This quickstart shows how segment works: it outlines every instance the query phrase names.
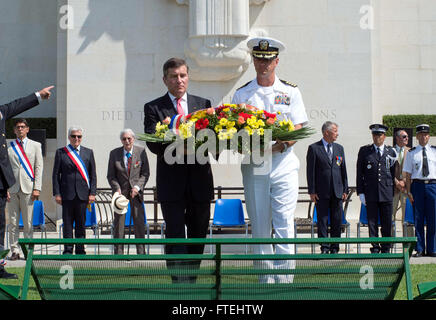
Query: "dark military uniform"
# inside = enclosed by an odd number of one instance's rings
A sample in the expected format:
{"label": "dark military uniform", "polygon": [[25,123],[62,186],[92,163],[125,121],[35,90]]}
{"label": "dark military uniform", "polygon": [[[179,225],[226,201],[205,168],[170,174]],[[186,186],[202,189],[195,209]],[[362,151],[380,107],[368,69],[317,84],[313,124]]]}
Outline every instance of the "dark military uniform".
{"label": "dark military uniform", "polygon": [[[392,225],[392,207],[394,191],[394,187],[396,151],[391,147],[385,145],[381,158],[377,153],[375,145],[372,144],[361,147],[358,154],[357,165],[357,175],[356,179],[357,187],[357,194],[364,194],[366,202],[368,220],[369,234],[370,237],[378,237],[378,223],[380,220],[381,228],[381,233],[383,237],[391,237]],[[390,244],[382,244],[381,249],[383,253],[389,251]],[[373,244],[372,252],[379,252],[381,247],[377,244]]]}

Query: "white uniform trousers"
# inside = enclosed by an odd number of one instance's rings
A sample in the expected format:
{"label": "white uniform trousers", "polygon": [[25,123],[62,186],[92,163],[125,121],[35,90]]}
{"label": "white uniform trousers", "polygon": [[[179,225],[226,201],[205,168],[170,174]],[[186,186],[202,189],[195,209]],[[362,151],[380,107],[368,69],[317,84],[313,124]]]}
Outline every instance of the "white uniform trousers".
{"label": "white uniform trousers", "polygon": [[18,242],[20,230],[19,229],[19,225],[20,211],[21,211],[23,223],[23,229],[24,233],[23,238],[33,238],[33,207],[32,194],[26,194],[21,191],[11,194],[10,202],[6,205],[8,206],[9,221],[8,225],[9,237],[10,248],[12,253],[19,253],[19,247]]}
{"label": "white uniform trousers", "polygon": [[[279,239],[284,238],[294,238],[294,212],[296,208],[299,188],[298,177],[299,161],[291,149],[287,152],[282,154],[276,152],[272,157],[271,171],[265,173],[261,166],[253,164],[242,164],[241,169],[243,177],[243,181],[247,212],[251,222],[252,234],[252,238],[271,238],[272,226],[274,227],[274,237]],[[255,261],[254,266],[260,268],[295,269],[295,260],[280,260],[266,261]],[[293,282],[293,275],[260,276],[260,281],[269,283],[278,282]],[[275,246],[275,254],[295,254],[295,244],[279,244]],[[274,249],[272,245],[268,244],[256,245],[253,248],[255,254],[274,254]]]}

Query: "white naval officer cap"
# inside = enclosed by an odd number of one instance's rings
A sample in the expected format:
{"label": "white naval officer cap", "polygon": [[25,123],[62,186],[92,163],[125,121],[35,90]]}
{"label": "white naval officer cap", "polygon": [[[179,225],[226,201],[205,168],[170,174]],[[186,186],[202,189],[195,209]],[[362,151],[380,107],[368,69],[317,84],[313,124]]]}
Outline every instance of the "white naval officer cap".
{"label": "white naval officer cap", "polygon": [[261,59],[269,59],[267,60],[273,59],[277,57],[280,51],[285,51],[285,45],[281,41],[274,39],[266,37],[256,37],[258,38],[253,38],[248,41],[247,45],[250,50],[253,57]]}
{"label": "white naval officer cap", "polygon": [[421,133],[419,132],[428,133],[430,132],[430,126],[427,124],[421,124],[417,126],[416,127],[416,133]]}

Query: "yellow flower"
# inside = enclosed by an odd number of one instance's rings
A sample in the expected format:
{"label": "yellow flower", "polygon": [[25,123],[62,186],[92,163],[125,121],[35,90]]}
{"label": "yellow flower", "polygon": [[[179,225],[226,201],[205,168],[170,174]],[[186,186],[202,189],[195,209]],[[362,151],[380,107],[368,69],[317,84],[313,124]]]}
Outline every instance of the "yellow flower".
{"label": "yellow flower", "polygon": [[219,122],[220,125],[223,126],[227,126],[227,122],[229,121],[225,118],[221,118]]}
{"label": "yellow flower", "polygon": [[216,133],[220,133],[218,132],[222,131],[222,126],[220,125],[216,125],[214,129]]}
{"label": "yellow flower", "polygon": [[228,121],[226,125],[227,129],[233,128],[235,125],[235,121]]}
{"label": "yellow flower", "polygon": [[192,134],[191,130],[193,123],[191,122],[187,122],[189,123],[182,123],[179,128],[179,135],[184,139],[186,139],[192,137]]}
{"label": "yellow flower", "polygon": [[252,118],[247,119],[247,123],[251,128],[256,129],[258,128],[257,118],[254,116],[250,117]]}
{"label": "yellow flower", "polygon": [[220,140],[226,140],[227,138],[227,133],[223,131],[221,131],[220,133],[219,131],[218,138]]}
{"label": "yellow flower", "polygon": [[265,125],[264,121],[260,119],[257,121],[258,126],[260,127],[264,127]]}
{"label": "yellow flower", "polygon": [[256,132],[259,136],[263,136],[264,134],[264,129],[262,128],[260,128],[256,130]]}
{"label": "yellow flower", "polygon": [[253,133],[253,129],[249,127],[247,127],[243,128],[247,131],[248,135],[250,135],[250,137]]}
{"label": "yellow flower", "polygon": [[223,112],[229,112],[230,110],[230,108],[225,108],[224,107]]}

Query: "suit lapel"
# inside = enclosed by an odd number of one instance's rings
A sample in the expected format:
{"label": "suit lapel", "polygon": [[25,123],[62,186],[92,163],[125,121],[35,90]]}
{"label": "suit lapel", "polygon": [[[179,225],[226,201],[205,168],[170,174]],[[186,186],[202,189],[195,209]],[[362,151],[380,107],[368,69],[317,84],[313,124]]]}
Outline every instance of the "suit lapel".
{"label": "suit lapel", "polygon": [[[327,153],[326,148],[325,148],[322,140],[320,140],[318,144],[320,149],[320,152],[325,159],[325,160],[331,167],[331,162],[329,158]],[[333,148],[332,146],[332,151],[334,154]]]}
{"label": "suit lapel", "polygon": [[124,147],[121,147],[119,150],[118,155],[119,156],[117,156],[120,161],[120,164],[123,169],[127,172],[126,169],[127,171],[127,169],[125,165],[124,158]]}
{"label": "suit lapel", "polygon": [[163,121],[166,117],[170,117],[171,118],[178,113],[175,111],[174,105],[169,96],[167,92],[167,94],[163,96],[162,105],[160,106],[158,111],[161,116],[161,119],[159,120]]}

